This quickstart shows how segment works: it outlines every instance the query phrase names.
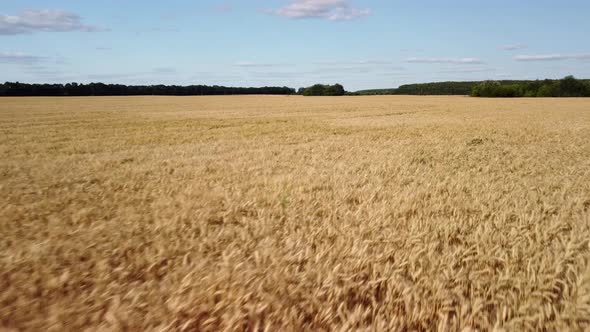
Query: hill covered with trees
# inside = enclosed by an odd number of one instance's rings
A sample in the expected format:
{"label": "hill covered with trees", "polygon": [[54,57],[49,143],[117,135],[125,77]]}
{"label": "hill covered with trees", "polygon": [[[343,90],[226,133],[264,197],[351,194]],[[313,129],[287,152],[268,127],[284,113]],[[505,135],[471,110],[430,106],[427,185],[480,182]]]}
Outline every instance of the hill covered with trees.
{"label": "hill covered with trees", "polygon": [[247,87],[231,87],[199,85],[183,86],[153,85],[131,86],[119,84],[106,84],[100,83],[80,84],[76,83],[60,84],[30,84],[15,82],[7,82],[0,85],[0,96],[112,96],[135,95],[177,95],[181,96],[185,95],[244,95],[257,94],[280,95],[296,94],[296,90],[288,87],[263,87],[259,88]]}

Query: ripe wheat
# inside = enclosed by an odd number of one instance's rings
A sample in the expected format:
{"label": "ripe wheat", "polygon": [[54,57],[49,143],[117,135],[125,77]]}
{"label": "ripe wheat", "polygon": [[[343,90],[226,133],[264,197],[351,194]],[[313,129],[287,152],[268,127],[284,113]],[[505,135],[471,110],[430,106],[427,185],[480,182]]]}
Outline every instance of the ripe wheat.
{"label": "ripe wheat", "polygon": [[497,330],[581,330],[590,328],[590,101],[585,99],[478,99],[463,97],[404,97],[396,96],[317,98],[265,96],[229,97],[13,98],[0,98],[0,328],[28,331],[81,331],[86,330],[179,331],[411,330],[426,331]]}

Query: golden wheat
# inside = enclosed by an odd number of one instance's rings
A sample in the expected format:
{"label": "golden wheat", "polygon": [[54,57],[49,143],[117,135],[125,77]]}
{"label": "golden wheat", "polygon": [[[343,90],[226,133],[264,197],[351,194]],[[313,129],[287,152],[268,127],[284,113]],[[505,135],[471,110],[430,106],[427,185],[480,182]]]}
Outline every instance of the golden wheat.
{"label": "golden wheat", "polygon": [[420,330],[425,331],[496,330],[581,330],[590,328],[590,99],[478,99],[463,97],[353,97],[321,98],[249,96],[233,97],[2,98],[0,106],[0,328],[28,331],[171,331]]}

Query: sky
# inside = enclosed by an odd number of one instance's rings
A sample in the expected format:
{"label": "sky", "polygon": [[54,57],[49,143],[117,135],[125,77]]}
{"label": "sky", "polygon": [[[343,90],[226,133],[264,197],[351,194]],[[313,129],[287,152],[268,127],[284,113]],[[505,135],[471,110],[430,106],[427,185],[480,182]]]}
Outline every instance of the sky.
{"label": "sky", "polygon": [[0,0],[0,81],[17,81],[31,83],[97,82],[131,84],[198,84],[234,86],[286,86],[297,88],[319,83],[342,83],[348,91],[375,88],[390,88],[409,83],[448,81],[560,78],[570,74],[580,78],[590,78],[590,0],[413,0],[160,0],[156,1],[122,0],[85,1],[77,0]]}

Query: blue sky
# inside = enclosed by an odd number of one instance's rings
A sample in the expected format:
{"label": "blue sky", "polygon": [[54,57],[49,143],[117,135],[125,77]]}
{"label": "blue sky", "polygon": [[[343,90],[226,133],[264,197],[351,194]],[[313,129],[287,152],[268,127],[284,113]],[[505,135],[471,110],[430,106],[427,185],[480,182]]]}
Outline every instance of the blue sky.
{"label": "blue sky", "polygon": [[232,86],[284,85],[296,88],[317,83],[341,83],[349,90],[395,87],[407,83],[454,80],[559,78],[569,74],[590,79],[590,0],[497,0],[493,1],[455,0],[419,0],[409,1],[387,0],[231,0],[168,0],[164,1],[104,0],[99,2],[74,0],[32,1],[0,0],[0,81],[43,82],[96,82],[134,84],[214,84]]}

